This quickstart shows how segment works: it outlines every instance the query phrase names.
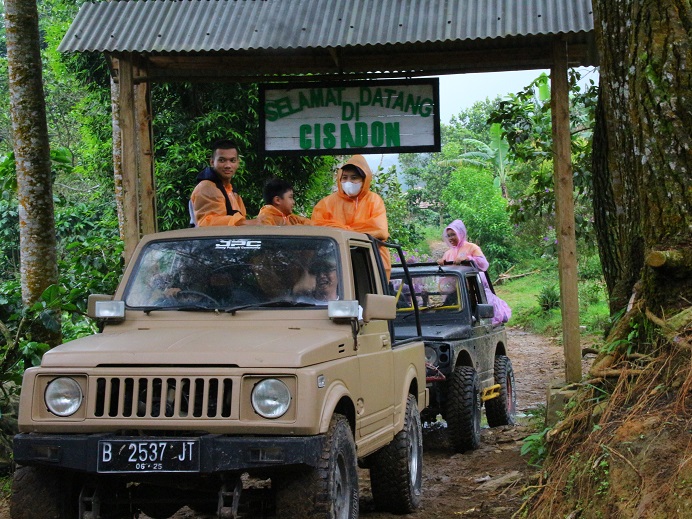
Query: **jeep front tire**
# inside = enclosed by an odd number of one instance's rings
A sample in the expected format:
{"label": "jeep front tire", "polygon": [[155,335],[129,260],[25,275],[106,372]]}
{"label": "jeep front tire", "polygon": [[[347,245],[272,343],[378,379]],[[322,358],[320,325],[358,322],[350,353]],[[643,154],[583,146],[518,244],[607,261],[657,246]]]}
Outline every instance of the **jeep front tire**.
{"label": "jeep front tire", "polygon": [[276,496],[276,512],[279,519],[297,518],[314,519],[357,519],[359,514],[359,494],[356,451],[354,438],[348,421],[344,415],[335,414],[331,421],[329,429],[326,433],[319,466],[298,474],[294,473],[278,480]]}
{"label": "jeep front tire", "polygon": [[478,376],[474,368],[466,366],[460,366],[455,368],[449,378],[446,411],[444,417],[447,423],[451,443],[455,451],[460,452],[477,449],[480,445],[480,424],[481,418],[480,395],[480,388]]}
{"label": "jeep front tire", "polygon": [[407,397],[406,413],[404,419],[404,427],[395,437],[392,442],[383,448],[374,455],[370,467],[371,482],[373,498],[377,509],[398,514],[404,514],[412,512],[420,505],[422,482],[422,428],[416,400],[412,394]]}
{"label": "jeep front tire", "polygon": [[77,516],[77,498],[72,490],[70,475],[50,468],[40,467],[19,466],[15,471],[12,482],[12,492],[10,500],[10,515],[12,519],[44,519],[48,518],[63,519],[71,518]]}
{"label": "jeep front tire", "polygon": [[517,405],[515,387],[515,377],[510,359],[506,356],[502,355],[495,356],[494,369],[494,375],[495,383],[500,385],[500,396],[485,402],[486,410],[486,416],[490,427],[494,427],[506,425],[514,425],[516,418],[516,407]]}

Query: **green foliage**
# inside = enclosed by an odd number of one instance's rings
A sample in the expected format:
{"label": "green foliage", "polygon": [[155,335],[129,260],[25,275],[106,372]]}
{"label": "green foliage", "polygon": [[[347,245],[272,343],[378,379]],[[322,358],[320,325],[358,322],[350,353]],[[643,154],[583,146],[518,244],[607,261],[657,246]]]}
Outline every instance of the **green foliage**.
{"label": "green foliage", "polygon": [[[458,155],[458,157],[441,161],[439,164],[445,167],[468,165],[491,169],[495,177],[495,187],[502,189],[503,198],[506,194],[506,183],[509,164],[507,158],[508,146],[499,123],[494,123],[488,128],[488,133],[490,140],[488,144],[480,140],[468,138],[462,140],[463,145],[471,147],[471,151],[466,151]],[[448,148],[452,146],[451,143]]]}
{"label": "green foliage", "polygon": [[520,453],[523,456],[528,456],[527,462],[531,465],[540,466],[546,458],[548,454],[548,448],[546,439],[546,435],[550,430],[550,428],[545,428],[541,431],[530,435],[524,438]]}
{"label": "green foliage", "polygon": [[549,285],[542,288],[537,297],[539,305],[543,311],[548,311],[552,309],[560,307],[560,293],[558,287],[555,285]]}
{"label": "green foliage", "polygon": [[495,109],[501,98],[476,102],[470,108],[462,110],[456,115],[452,116],[449,125],[442,125],[441,131],[443,144],[451,142],[460,142],[465,139],[473,139],[482,140],[486,139],[490,125],[488,121],[490,116]]}
{"label": "green foliage", "polygon": [[610,455],[605,445],[601,445],[604,452],[596,459],[590,465],[586,475],[590,481],[595,483],[596,491],[596,496],[603,496],[609,493],[610,487],[610,481],[609,477],[610,473],[609,461]]}
{"label": "green foliage", "polygon": [[390,232],[390,241],[400,244],[405,248],[409,248],[419,241],[421,237],[413,220],[409,215],[405,197],[403,195],[401,185],[397,177],[395,167],[392,167],[387,171],[380,170],[374,174],[371,186],[372,190],[380,195],[384,201],[387,213],[388,224]]}
{"label": "green foliage", "polygon": [[10,281],[0,284],[0,387],[6,382],[12,382],[20,386],[23,372],[27,367],[38,365],[43,354],[48,348],[47,344],[35,341],[32,337],[31,332],[33,323],[41,323],[42,327],[51,330],[60,329],[60,314],[63,308],[69,311],[74,308],[70,305],[63,305],[62,298],[63,289],[56,285],[49,286],[42,294],[38,301],[30,307],[24,307],[16,299],[19,292],[18,282]]}
{"label": "green foliage", "polygon": [[631,355],[635,351],[637,351],[637,346],[640,339],[641,331],[641,324],[633,320],[630,323],[630,330],[626,339],[618,339],[604,344],[601,352],[608,353],[622,352],[627,355]]}
{"label": "green foliage", "polygon": [[[554,287],[552,300],[559,299],[557,261],[552,258],[535,258],[531,261],[519,263],[510,271],[512,275],[527,274],[494,286],[498,295],[507,302],[513,312],[510,324],[523,327],[533,332],[558,337],[562,332],[561,312],[559,306],[547,311],[539,305],[539,296],[546,287]],[[601,336],[611,324],[605,292],[597,288],[602,286],[600,281],[578,278],[578,292],[588,294],[588,298],[580,297],[579,325],[583,327],[583,333]]]}
{"label": "green foliage", "polygon": [[[510,158],[515,166],[510,173],[514,181],[513,202],[510,207],[513,221],[520,226],[547,217],[554,222],[555,206],[552,166],[552,124],[550,111],[549,78],[543,73],[522,91],[499,102],[498,106],[489,119],[491,123],[497,123],[501,125],[510,147]],[[572,146],[572,162],[574,177],[575,213],[576,233],[584,245],[593,244],[593,219],[591,203],[591,137],[597,93],[597,89],[592,80],[590,86],[583,91],[578,83],[581,77],[577,71],[570,71],[570,107]]]}
{"label": "green foliage", "polygon": [[507,211],[507,203],[495,185],[492,171],[486,169],[463,167],[452,172],[449,176],[449,182],[442,192],[441,196],[453,217],[463,220],[468,231],[468,240],[480,246],[496,272],[502,272],[511,265],[513,258],[511,247],[511,238],[512,234]]}

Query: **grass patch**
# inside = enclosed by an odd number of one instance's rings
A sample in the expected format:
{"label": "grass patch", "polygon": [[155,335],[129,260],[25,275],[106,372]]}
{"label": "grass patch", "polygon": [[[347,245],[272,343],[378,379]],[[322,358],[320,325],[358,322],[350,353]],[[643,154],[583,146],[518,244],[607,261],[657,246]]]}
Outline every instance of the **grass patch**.
{"label": "grass patch", "polygon": [[[508,324],[514,326],[519,326],[529,331],[550,336],[562,335],[562,319],[560,307],[544,309],[546,295],[554,286],[559,292],[559,281],[557,265],[555,261],[541,260],[530,264],[518,265],[509,275],[515,275],[526,273],[527,275],[506,281],[495,286],[498,296],[505,300],[512,310],[512,317]],[[585,335],[601,335],[609,321],[609,311],[604,283],[599,279],[580,276],[578,282],[580,307],[579,311],[580,325]]]}

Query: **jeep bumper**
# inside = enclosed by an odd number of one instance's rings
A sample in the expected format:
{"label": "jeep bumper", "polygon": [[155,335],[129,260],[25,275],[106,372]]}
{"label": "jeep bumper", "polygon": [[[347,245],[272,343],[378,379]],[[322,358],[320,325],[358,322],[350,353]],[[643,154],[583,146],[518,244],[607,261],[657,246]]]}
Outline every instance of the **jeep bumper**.
{"label": "jeep bumper", "polygon": [[[211,473],[233,471],[249,471],[291,465],[317,466],[324,441],[324,435],[296,437],[263,437],[212,435],[194,437],[199,440],[199,469],[194,471],[200,473]],[[72,435],[21,433],[14,437],[14,461],[22,465],[40,465],[57,467],[90,473],[99,473],[99,442],[120,441],[130,439],[134,442],[153,442],[170,440],[174,438],[150,436],[126,438],[109,434]]]}

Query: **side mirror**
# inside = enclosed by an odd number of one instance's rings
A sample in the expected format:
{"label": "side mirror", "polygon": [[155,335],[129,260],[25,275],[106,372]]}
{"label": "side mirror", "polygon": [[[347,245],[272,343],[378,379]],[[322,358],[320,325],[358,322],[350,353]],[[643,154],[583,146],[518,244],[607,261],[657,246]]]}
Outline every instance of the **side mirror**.
{"label": "side mirror", "polygon": [[396,318],[396,297],[390,295],[370,294],[366,294],[363,309],[363,321],[368,322],[375,319],[392,320]]}
{"label": "side mirror", "polygon": [[358,301],[342,300],[333,300],[328,302],[328,315],[330,319],[355,319],[359,317],[359,308]]}
{"label": "side mirror", "polygon": [[478,304],[477,307],[478,315],[479,319],[492,319],[494,316],[494,308],[492,304]]}
{"label": "side mirror", "polygon": [[96,319],[123,320],[125,316],[125,308],[124,301],[114,301],[112,295],[96,294],[90,294],[88,297],[87,313],[88,317]]}

